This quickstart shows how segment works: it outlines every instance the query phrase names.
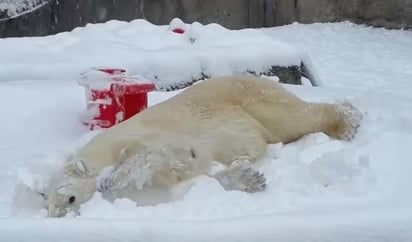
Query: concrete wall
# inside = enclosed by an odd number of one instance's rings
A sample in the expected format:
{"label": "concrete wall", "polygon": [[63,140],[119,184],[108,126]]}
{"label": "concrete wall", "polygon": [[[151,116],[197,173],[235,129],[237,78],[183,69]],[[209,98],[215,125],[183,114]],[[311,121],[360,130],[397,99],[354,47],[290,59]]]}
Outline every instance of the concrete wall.
{"label": "concrete wall", "polygon": [[93,23],[104,22],[113,19],[128,21],[138,18],[143,18],[155,24],[167,24],[175,17],[179,17],[186,22],[190,23],[196,21],[206,24],[216,22],[233,29],[242,28],[250,26],[260,26],[255,23],[251,23],[252,19],[257,20],[250,17],[249,5],[257,6],[262,0],[253,1],[248,0],[145,0],[50,0],[47,5],[35,11],[20,17],[9,19],[4,21],[0,21],[0,37],[34,35],[45,35],[65,31],[69,31],[78,26],[83,26],[88,23]]}
{"label": "concrete wall", "polygon": [[288,24],[296,21],[304,23],[337,21],[346,20],[391,28],[412,28],[412,0],[49,0],[46,5],[34,11],[19,17],[0,21],[0,37],[19,36],[35,36],[52,34],[64,31],[69,31],[76,27],[91,23],[103,22],[113,19],[128,21],[138,18],[144,18],[156,24],[168,24],[172,18],[179,17],[187,23],[198,21],[204,24],[211,23],[218,23],[232,29],[236,29],[248,27],[262,27]]}
{"label": "concrete wall", "polygon": [[362,23],[380,27],[395,28],[412,28],[412,0],[276,0],[274,13],[275,19],[275,23],[279,25],[290,23],[295,21],[303,23],[324,22],[332,22],[345,20],[349,20],[358,23]]}

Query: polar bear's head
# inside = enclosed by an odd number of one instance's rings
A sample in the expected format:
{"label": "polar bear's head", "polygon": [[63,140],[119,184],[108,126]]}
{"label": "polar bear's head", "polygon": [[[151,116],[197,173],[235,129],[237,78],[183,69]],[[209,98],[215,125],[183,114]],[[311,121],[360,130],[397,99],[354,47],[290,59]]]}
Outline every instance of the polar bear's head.
{"label": "polar bear's head", "polygon": [[69,212],[78,213],[81,204],[89,200],[97,190],[96,185],[96,180],[95,176],[90,175],[83,160],[77,160],[72,162],[66,167],[64,176],[55,182],[53,182],[54,186],[50,188],[47,195],[48,215],[50,217],[60,217],[64,216]]}

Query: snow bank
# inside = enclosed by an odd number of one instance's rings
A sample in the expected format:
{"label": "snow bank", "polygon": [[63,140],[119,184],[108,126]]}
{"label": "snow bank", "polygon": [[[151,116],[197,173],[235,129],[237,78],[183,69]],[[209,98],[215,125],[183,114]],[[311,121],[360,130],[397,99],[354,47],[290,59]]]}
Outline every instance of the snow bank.
{"label": "snow bank", "polygon": [[294,65],[301,66],[301,52],[289,44],[268,37],[257,30],[251,29],[233,31],[216,24],[202,25],[198,23],[188,24],[181,23],[186,30],[184,34],[178,34],[170,31],[169,26],[156,26],[144,20],[136,20],[129,22],[113,21],[102,24],[90,24],[85,27],[77,28],[72,31],[42,38],[13,38],[0,40],[0,51],[2,55],[0,62],[0,81],[25,80],[73,80],[85,69],[96,66],[106,66],[126,68],[130,75],[138,75],[150,80],[167,83],[171,82],[180,83],[190,82],[194,79],[198,80],[205,76],[217,76],[251,71],[259,73],[269,70],[271,66],[287,66]]}

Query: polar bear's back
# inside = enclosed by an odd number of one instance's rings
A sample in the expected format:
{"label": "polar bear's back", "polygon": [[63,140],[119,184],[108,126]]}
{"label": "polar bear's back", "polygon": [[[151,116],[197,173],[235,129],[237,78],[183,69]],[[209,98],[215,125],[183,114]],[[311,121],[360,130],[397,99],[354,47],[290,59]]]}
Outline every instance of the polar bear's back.
{"label": "polar bear's back", "polygon": [[[270,79],[250,76],[227,76],[212,78],[198,83],[186,89],[179,94],[165,101],[152,106],[124,123],[116,126],[125,126],[130,123],[139,123],[139,125],[161,127],[167,130],[175,131],[184,130],[190,127],[200,132],[206,123],[213,125],[210,121],[216,120],[217,117],[228,116],[235,118],[233,115],[244,115],[239,113],[233,112],[234,109],[240,109],[247,110],[249,106],[254,106],[259,103],[271,105],[275,103],[289,103],[302,102],[298,98],[290,93],[278,83]],[[128,132],[131,129],[127,128]]]}
{"label": "polar bear's back", "polygon": [[202,103],[217,103],[224,104],[228,103],[231,105],[246,105],[251,102],[255,102],[257,100],[267,99],[271,102],[277,102],[274,99],[282,100],[291,98],[290,94],[278,83],[267,78],[251,76],[226,76],[224,77],[220,77],[212,78],[196,84],[190,88],[184,90],[181,94],[174,97],[175,99],[192,100],[202,100]]}

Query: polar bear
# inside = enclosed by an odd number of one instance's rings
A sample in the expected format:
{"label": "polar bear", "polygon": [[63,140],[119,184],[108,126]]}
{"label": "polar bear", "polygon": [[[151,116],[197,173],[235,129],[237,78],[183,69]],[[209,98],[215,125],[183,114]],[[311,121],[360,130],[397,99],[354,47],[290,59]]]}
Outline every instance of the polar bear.
{"label": "polar bear", "polygon": [[[354,137],[360,124],[362,116],[360,112],[349,103],[337,104],[307,102],[288,91],[280,84],[264,77],[242,76],[226,76],[213,78],[197,83],[165,101],[152,106],[127,120],[101,132],[73,155],[65,168],[64,174],[58,181],[53,182],[47,199],[49,216],[64,216],[69,210],[78,211],[81,204],[89,200],[97,190],[119,191],[126,188],[131,193],[145,187],[171,187],[178,183],[200,175],[209,175],[212,161],[223,163],[228,168],[212,175],[227,190],[238,190],[252,193],[264,190],[266,183],[264,175],[249,165],[264,155],[267,144],[292,142],[309,133],[322,132],[332,137],[348,141]],[[108,167],[113,167],[112,171],[102,179],[97,179],[103,170]]]}

